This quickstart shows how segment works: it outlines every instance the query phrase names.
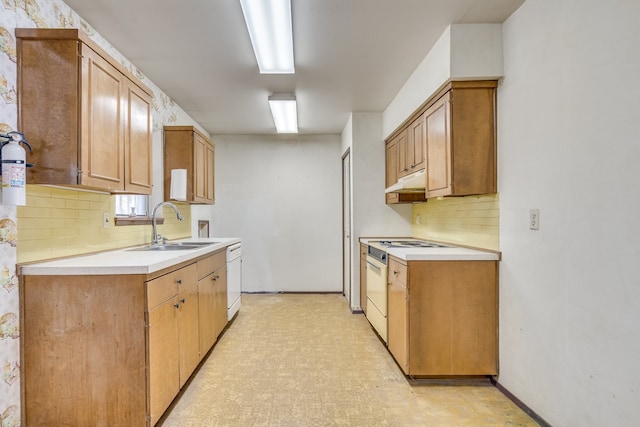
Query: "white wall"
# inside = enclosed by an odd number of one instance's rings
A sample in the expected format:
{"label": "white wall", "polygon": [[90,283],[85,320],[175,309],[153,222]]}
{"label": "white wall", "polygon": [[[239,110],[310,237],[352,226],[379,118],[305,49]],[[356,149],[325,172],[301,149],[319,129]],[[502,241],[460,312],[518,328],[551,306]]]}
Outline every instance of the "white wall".
{"label": "white wall", "polygon": [[411,205],[386,205],[384,192],[385,184],[385,160],[384,141],[382,137],[382,113],[360,113],[356,112],[351,114],[350,118],[342,133],[342,149],[344,154],[347,148],[351,148],[351,196],[352,200],[351,217],[352,230],[351,271],[351,308],[355,310],[361,308],[359,290],[360,273],[359,266],[359,238],[363,237],[386,236],[411,236]]}
{"label": "white wall", "polygon": [[450,80],[497,79],[503,75],[502,51],[502,24],[455,24],[449,26],[406,82],[383,113],[383,138],[386,138],[446,82]]}
{"label": "white wall", "polygon": [[[640,175],[638,164],[640,157],[639,123],[640,115],[640,3],[636,0],[529,0],[503,24],[505,77],[498,90],[500,225],[502,260],[500,267],[500,382],[553,426],[637,426],[640,422],[640,248],[637,241],[640,234]],[[540,231],[528,230],[528,209],[540,208]]]}
{"label": "white wall", "polygon": [[243,242],[243,290],[249,292],[295,291],[306,292],[342,292],[341,187],[341,142],[339,136],[233,136],[213,136],[216,146],[216,201],[211,235],[223,237],[241,237]]}

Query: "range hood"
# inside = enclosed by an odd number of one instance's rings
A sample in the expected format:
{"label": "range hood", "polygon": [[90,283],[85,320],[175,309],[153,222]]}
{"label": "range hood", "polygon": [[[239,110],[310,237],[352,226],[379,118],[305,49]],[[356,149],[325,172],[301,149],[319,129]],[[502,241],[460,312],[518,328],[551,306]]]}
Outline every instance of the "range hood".
{"label": "range hood", "polygon": [[423,169],[409,175],[399,178],[398,182],[388,187],[385,191],[385,193],[424,193],[426,184],[425,169]]}

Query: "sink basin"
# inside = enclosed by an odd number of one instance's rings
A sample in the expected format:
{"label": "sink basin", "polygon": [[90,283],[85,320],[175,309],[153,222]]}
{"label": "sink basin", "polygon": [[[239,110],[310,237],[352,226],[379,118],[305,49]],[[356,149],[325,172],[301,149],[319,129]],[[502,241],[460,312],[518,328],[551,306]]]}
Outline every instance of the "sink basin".
{"label": "sink basin", "polygon": [[164,244],[152,245],[137,248],[129,249],[131,251],[164,251],[189,250],[201,248],[210,245],[220,243],[216,241],[202,242],[191,242],[185,241],[183,242],[169,242]]}
{"label": "sink basin", "polygon": [[218,243],[220,242],[195,242],[183,241],[181,242],[168,242],[164,244],[160,245],[156,245],[159,246],[185,246],[202,247]]}

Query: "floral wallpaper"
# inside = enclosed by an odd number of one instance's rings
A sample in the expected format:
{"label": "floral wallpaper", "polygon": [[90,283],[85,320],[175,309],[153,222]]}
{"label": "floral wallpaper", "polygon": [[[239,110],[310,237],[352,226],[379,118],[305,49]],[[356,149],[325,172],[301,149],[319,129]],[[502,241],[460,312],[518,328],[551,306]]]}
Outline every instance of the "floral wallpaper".
{"label": "floral wallpaper", "polygon": [[[160,130],[164,125],[175,124],[179,117],[184,117],[184,111],[96,32],[77,14],[61,0],[0,0],[0,132],[7,132],[15,129],[17,124],[16,61],[16,43],[14,33],[16,27],[34,28],[80,28],[133,74],[142,80],[154,92],[153,109],[154,130]],[[20,337],[18,280],[16,275],[17,243],[19,236],[17,232],[17,209],[13,207],[0,205],[0,368],[1,372],[0,385],[0,427],[16,427],[21,425],[20,392]]]}

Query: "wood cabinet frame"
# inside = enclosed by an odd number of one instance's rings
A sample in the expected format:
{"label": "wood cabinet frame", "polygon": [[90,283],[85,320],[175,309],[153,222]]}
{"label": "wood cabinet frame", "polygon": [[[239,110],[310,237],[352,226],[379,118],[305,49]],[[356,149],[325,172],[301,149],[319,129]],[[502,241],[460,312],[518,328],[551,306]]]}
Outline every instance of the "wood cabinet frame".
{"label": "wood cabinet frame", "polygon": [[[432,197],[497,193],[496,105],[496,95],[497,81],[487,80],[485,81],[449,81],[438,90],[386,139],[386,186],[393,184],[402,176],[424,168],[426,172],[424,195],[412,193],[395,193],[386,195],[386,203],[396,203],[424,201]],[[424,162],[420,163],[416,158],[423,154]],[[412,160],[414,168],[410,168]],[[422,137],[422,143],[417,142]]]}
{"label": "wood cabinet frame", "polygon": [[18,127],[26,136],[33,149],[29,159],[35,164],[26,175],[29,184],[50,184],[80,187],[118,193],[150,194],[152,187],[151,124],[151,90],[117,62],[78,29],[47,29],[17,28],[16,35],[18,82]]}
{"label": "wood cabinet frame", "polygon": [[215,304],[209,314],[200,312],[198,280],[202,267],[209,267],[212,259],[220,266],[216,271],[226,270],[226,248],[150,274],[96,275],[23,275],[20,281],[21,367],[24,425],[103,425],[154,426],[214,343],[210,341],[202,348],[200,337],[201,325],[214,325],[214,342],[227,324],[226,277],[222,274],[216,282]]}
{"label": "wood cabinet frame", "polygon": [[497,261],[404,261],[389,256],[388,316],[389,330],[388,344],[389,350],[405,374],[415,377],[466,376],[481,376],[496,375],[498,366],[498,312]]}
{"label": "wood cabinet frame", "polygon": [[164,200],[170,200],[171,175],[171,169],[187,169],[187,202],[197,204],[215,204],[215,146],[212,141],[193,126],[164,126]]}

